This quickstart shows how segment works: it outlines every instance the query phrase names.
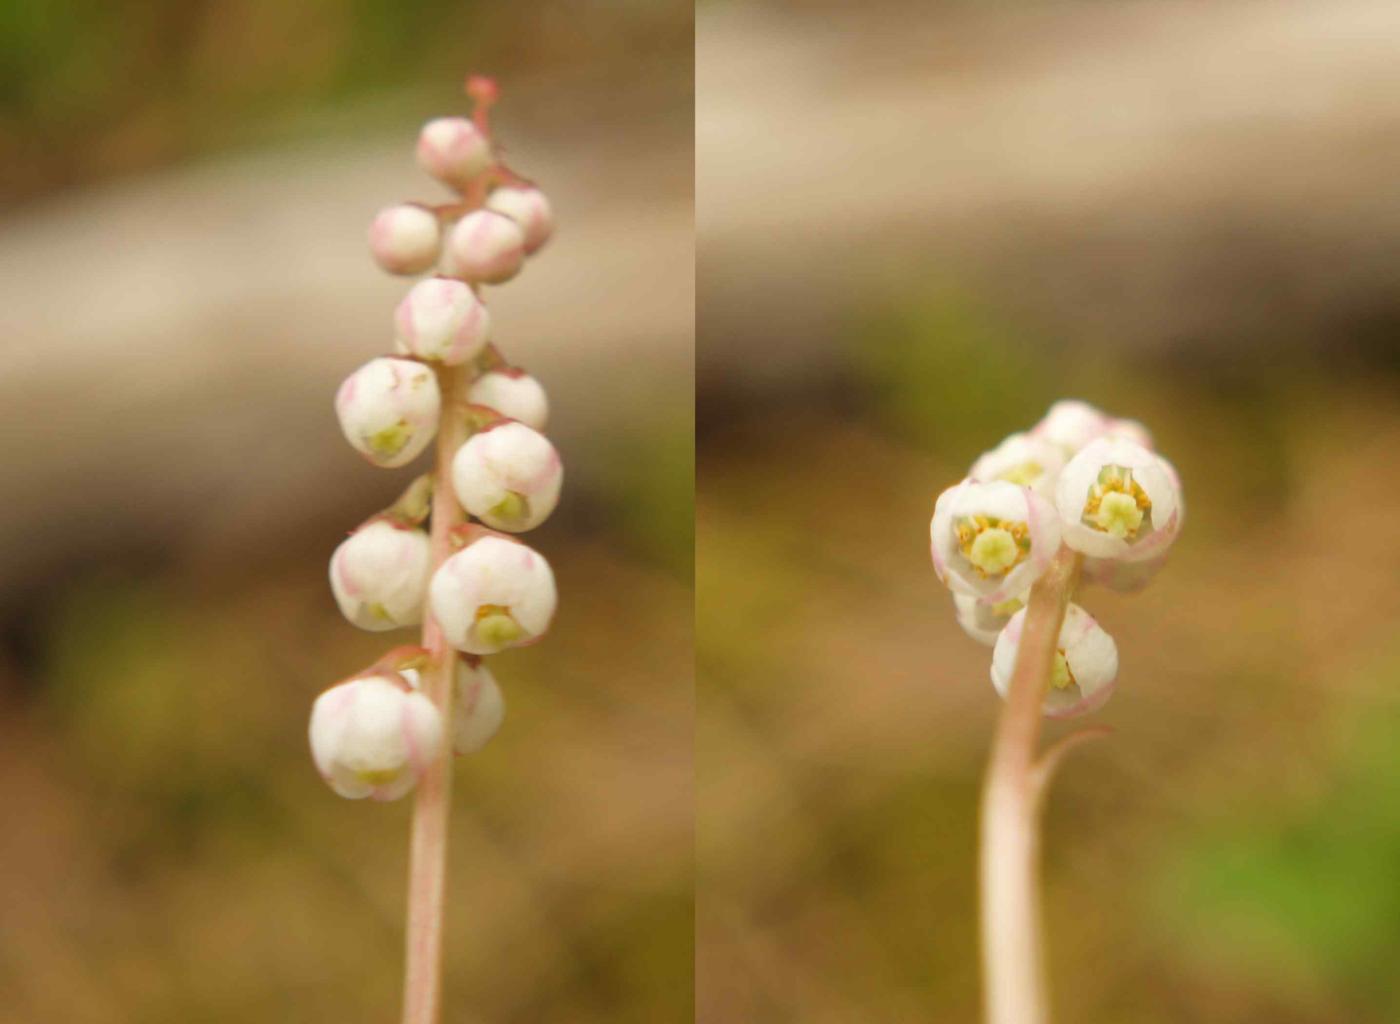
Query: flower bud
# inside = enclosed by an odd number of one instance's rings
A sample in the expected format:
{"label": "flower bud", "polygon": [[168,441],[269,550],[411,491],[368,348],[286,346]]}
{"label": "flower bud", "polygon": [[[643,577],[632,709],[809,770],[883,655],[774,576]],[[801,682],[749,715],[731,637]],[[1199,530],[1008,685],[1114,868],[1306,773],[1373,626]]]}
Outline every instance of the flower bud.
{"label": "flower bud", "polygon": [[527,546],[502,537],[488,536],[478,539],[444,562],[430,581],[430,608],[450,645],[472,654],[488,654],[534,642],[547,631],[555,610],[557,595],[553,573],[544,558]]}
{"label": "flower bud", "polygon": [[[492,673],[484,664],[471,665],[466,659],[458,659],[455,680],[452,738],[454,753],[461,755],[477,752],[497,733],[504,719],[505,707],[502,693]],[[401,673],[415,690],[421,688],[421,676],[416,670],[408,669]]]}
{"label": "flower bud", "polygon": [[1001,480],[1031,488],[1048,500],[1053,497],[1055,483],[1066,459],[1059,447],[1046,439],[1025,433],[1015,433],[1003,440],[998,446],[979,457],[970,471],[970,478],[980,482]]}
{"label": "flower bud", "polygon": [[[1091,712],[1101,707],[1112,694],[1118,670],[1118,656],[1115,642],[1087,612],[1077,605],[1069,604],[1058,639],[1049,686],[1043,701],[1043,713],[1050,718],[1067,718]],[[1024,609],[1014,615],[998,637],[993,654],[991,677],[994,686],[1003,698],[1007,696],[1017,656],[1026,613]]]}
{"label": "flower bud", "polygon": [[335,792],[350,799],[369,797],[379,800],[394,800],[408,793],[442,749],[443,731],[440,713],[426,696],[409,691],[397,676],[375,674],[337,685],[319,696],[313,706],[309,730],[311,748],[318,771]]}
{"label": "flower bud", "polygon": [[515,420],[538,431],[543,431],[547,423],[549,407],[545,391],[536,379],[523,371],[513,368],[500,368],[489,371],[473,382],[468,391],[468,401],[472,404],[488,407],[507,418]]}
{"label": "flower bud", "polygon": [[490,321],[488,310],[469,286],[460,281],[447,278],[431,278],[416,283],[397,307],[394,320],[397,349],[400,353],[453,366],[462,364],[478,355],[488,342]]}
{"label": "flower bud", "polygon": [[521,227],[524,235],[524,248],[527,255],[535,252],[549,239],[553,230],[553,213],[550,203],[542,191],[532,186],[503,186],[492,191],[485,204],[485,208],[509,217]]}
{"label": "flower bud", "polygon": [[1112,439],[1121,439],[1131,441],[1148,450],[1152,450],[1154,446],[1152,435],[1144,425],[1138,421],[1130,419],[1110,419],[1102,436]]}
{"label": "flower bud", "polygon": [[437,430],[440,411],[439,387],[433,371],[421,363],[399,358],[379,357],[365,364],[344,381],[337,394],[335,404],[342,431],[351,445],[377,466],[389,468],[404,466],[424,450]]}
{"label": "flower bud", "polygon": [[486,171],[491,166],[492,156],[489,141],[471,120],[460,117],[442,117],[427,122],[421,130],[417,143],[416,154],[420,166],[433,177],[451,186],[460,188]]}
{"label": "flower bud", "polygon": [[336,601],[347,620],[361,629],[380,631],[414,625],[421,621],[431,563],[430,540],[423,529],[402,529],[382,519],[361,527],[338,546],[330,562],[330,583]]}
{"label": "flower bud", "polygon": [[494,528],[510,532],[522,532],[536,527],[547,518],[557,504],[562,483],[562,465],[556,449],[543,435],[519,422],[504,421],[473,435],[457,452],[452,463],[452,481],[455,493],[467,512]]}
{"label": "flower bud", "polygon": [[1110,421],[1106,414],[1085,402],[1074,400],[1060,400],[1052,405],[1043,419],[1032,428],[1029,433],[1057,445],[1067,458],[1071,456],[1091,441],[1103,435],[1108,428]]}
{"label": "flower bud", "polygon": [[369,240],[372,256],[381,268],[393,274],[410,275],[422,272],[433,266],[439,259],[442,241],[441,228],[436,214],[418,205],[403,204],[385,208],[376,215],[369,228]]}
{"label": "flower bud", "polygon": [[963,594],[953,593],[957,622],[971,638],[988,646],[994,646],[999,634],[1013,615],[1025,605],[1025,595],[992,605]]}
{"label": "flower bud", "polygon": [[969,479],[943,492],[937,500],[931,526],[931,545],[934,567],[940,579],[954,591],[994,605],[1022,594],[1047,570],[1060,544],[1060,530],[1052,505],[1029,488],[1002,481],[981,483]]}
{"label": "flower bud", "polygon": [[447,239],[444,266],[449,275],[474,283],[501,284],[513,278],[520,271],[524,258],[524,235],[520,226],[511,218],[489,210],[481,209],[468,214],[454,225]]}
{"label": "flower bud", "polygon": [[1091,557],[1135,562],[1152,560],[1164,554],[1179,532],[1179,489],[1174,470],[1158,456],[1132,441],[1104,438],[1090,443],[1066,465],[1057,484],[1056,505],[1066,545]]}

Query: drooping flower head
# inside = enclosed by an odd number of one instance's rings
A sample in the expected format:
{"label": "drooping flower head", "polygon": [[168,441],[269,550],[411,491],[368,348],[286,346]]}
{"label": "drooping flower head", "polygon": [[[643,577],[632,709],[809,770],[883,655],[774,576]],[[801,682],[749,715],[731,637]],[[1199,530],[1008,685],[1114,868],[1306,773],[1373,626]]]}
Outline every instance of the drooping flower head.
{"label": "drooping flower head", "polygon": [[547,425],[549,408],[546,392],[536,379],[522,370],[508,367],[489,370],[473,382],[468,392],[468,402],[492,409],[509,419],[513,419],[537,431],[543,431]]}
{"label": "drooping flower head", "polygon": [[[1076,604],[1069,604],[1059,635],[1049,685],[1042,704],[1045,715],[1054,718],[1073,717],[1099,709],[1112,694],[1118,671],[1118,656],[1115,642],[1090,615]],[[991,669],[991,681],[1003,699],[1007,696],[1017,657],[1026,612],[1024,609],[1013,615],[996,640]]]}
{"label": "drooping flower head", "polygon": [[1130,440],[1102,438],[1087,445],[1065,467],[1058,482],[1055,501],[1066,545],[1091,557],[1135,562],[1152,560],[1165,553],[1179,530],[1179,489],[1174,470],[1160,457]]}
{"label": "drooping flower head", "polygon": [[1003,481],[981,483],[968,479],[942,493],[937,500],[931,526],[931,545],[934,567],[940,579],[953,590],[993,605],[1022,595],[1048,568],[1060,544],[1060,530],[1052,505],[1029,488]]}
{"label": "drooping flower head", "polygon": [[407,464],[425,449],[435,435],[438,426],[441,402],[439,386],[432,369],[419,362],[391,357],[379,357],[365,364],[348,377],[337,392],[335,406],[342,430],[349,443],[375,465],[392,469]]}
{"label": "drooping flower head", "polygon": [[355,679],[328,689],[314,703],[308,733],[315,763],[322,777],[339,795],[352,799],[371,797],[377,800],[394,800],[409,792],[441,749],[443,730],[440,713],[427,697],[411,691],[406,682],[395,674],[376,674]]}
{"label": "drooping flower head", "polygon": [[386,520],[376,520],[360,528],[338,546],[331,559],[329,574],[333,593],[342,613],[354,625],[370,631],[380,631],[418,624],[421,620],[431,560],[429,537],[421,528],[402,528]]}
{"label": "drooping flower head", "polygon": [[1016,433],[1007,437],[995,448],[981,455],[972,466],[969,478],[981,482],[1004,481],[1031,488],[1047,499],[1052,499],[1056,480],[1065,462],[1065,455],[1059,446],[1047,439],[1030,433]]}
{"label": "drooping flower head", "polygon": [[534,528],[544,521],[557,505],[563,478],[562,463],[554,447],[543,435],[521,423],[504,420],[473,435],[457,452],[452,463],[453,489],[466,510],[491,527],[509,532],[521,532]]}
{"label": "drooping flower head", "polygon": [[433,576],[430,586],[430,608],[450,645],[471,654],[493,654],[510,647],[532,643],[547,631],[558,599],[553,573],[545,559],[526,545],[497,536],[486,536],[474,541],[446,561]]}

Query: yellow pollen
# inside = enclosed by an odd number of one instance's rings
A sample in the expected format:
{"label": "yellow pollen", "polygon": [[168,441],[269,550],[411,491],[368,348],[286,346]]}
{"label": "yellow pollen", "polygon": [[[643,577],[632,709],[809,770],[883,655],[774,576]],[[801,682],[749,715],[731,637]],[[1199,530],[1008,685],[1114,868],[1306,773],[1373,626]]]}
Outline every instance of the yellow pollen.
{"label": "yellow pollen", "polygon": [[1002,521],[992,517],[980,515],[960,520],[953,526],[959,549],[982,578],[1003,574],[1028,556],[1030,551],[1029,529],[1025,523]]}
{"label": "yellow pollen", "polygon": [[1146,521],[1150,526],[1151,500],[1139,484],[1133,480],[1131,470],[1110,466],[1103,469],[1091,490],[1083,512],[1083,522],[1120,539],[1131,540],[1135,538]]}

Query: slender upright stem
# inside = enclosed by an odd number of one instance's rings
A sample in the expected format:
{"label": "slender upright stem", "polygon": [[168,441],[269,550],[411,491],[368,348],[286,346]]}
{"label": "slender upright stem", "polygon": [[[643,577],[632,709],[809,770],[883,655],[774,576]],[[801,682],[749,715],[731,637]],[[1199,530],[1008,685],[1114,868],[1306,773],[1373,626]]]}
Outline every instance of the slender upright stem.
{"label": "slender upright stem", "polygon": [[1018,655],[1004,708],[994,738],[982,799],[980,865],[982,950],[986,1024],[1048,1024],[1050,1017],[1044,974],[1038,881],[1039,838],[1036,748],[1041,725],[1043,697],[1047,689],[1058,637],[1078,573],[1079,558],[1070,548],[1062,547],[1049,569],[1032,589],[1019,643]]}
{"label": "slender upright stem", "polygon": [[[430,661],[421,674],[423,693],[437,705],[449,733],[440,753],[426,769],[417,786],[411,834],[403,1024],[437,1024],[440,1015],[443,912],[446,876],[447,839],[452,776],[450,730],[453,710],[454,680],[458,657],[430,612],[425,611],[421,645],[429,651]],[[452,554],[450,531],[466,519],[451,486],[452,458],[466,439],[466,421],[459,411],[472,375],[471,366],[438,368],[437,372],[442,398],[442,412],[436,446],[431,516],[431,554],[433,572]]]}

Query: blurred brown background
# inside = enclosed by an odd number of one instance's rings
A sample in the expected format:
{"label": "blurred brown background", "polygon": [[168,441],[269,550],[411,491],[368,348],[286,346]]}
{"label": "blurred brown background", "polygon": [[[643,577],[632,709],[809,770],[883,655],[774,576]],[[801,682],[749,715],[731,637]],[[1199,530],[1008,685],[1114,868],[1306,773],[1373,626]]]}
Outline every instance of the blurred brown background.
{"label": "blurred brown background", "polygon": [[1171,565],[1137,597],[1087,590],[1081,599],[1120,642],[1120,689],[1097,720],[1116,734],[1072,756],[1050,799],[1046,851],[1048,951],[1059,1021],[1374,1024],[1400,1019],[1394,964],[1400,952],[1400,472],[1400,204],[1400,7],[1349,0],[1340,3],[744,4],[703,6],[697,26],[698,419],[698,1000],[700,1020],[722,1022],[977,1021],[974,812],[997,702],[987,678],[989,651],[963,636],[927,560],[932,497],[1005,434],[1033,423],[1056,397],[1080,397],[1147,422],[1184,477],[1189,514]]}
{"label": "blurred brown background", "polygon": [[558,571],[562,608],[548,643],[498,659],[508,723],[483,753],[458,763],[446,996],[450,1021],[683,1021],[692,1015],[692,750],[693,14],[689,4],[628,3],[159,2],[140,5],[48,0],[0,6],[0,431],[6,449],[0,543],[0,1019],[9,1022],[388,1020],[397,1012],[409,804],[369,805],[335,798],[311,769],[304,731],[313,695],[408,636],[364,635],[340,620],[325,583],[326,559],[345,532],[392,498],[412,474],[372,470],[340,438],[330,401],[342,376],[388,347],[390,312],[407,284],[374,270],[364,232],[380,205],[441,194],[414,166],[412,144],[424,119],[465,109],[459,83],[469,70],[497,75],[504,90],[496,125],[513,163],[542,183],[558,210],[558,237],[515,283],[490,295],[502,348],[547,386],[570,484],[555,519],[532,537]]}

